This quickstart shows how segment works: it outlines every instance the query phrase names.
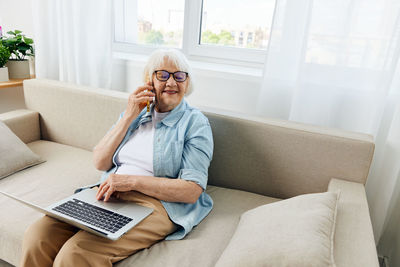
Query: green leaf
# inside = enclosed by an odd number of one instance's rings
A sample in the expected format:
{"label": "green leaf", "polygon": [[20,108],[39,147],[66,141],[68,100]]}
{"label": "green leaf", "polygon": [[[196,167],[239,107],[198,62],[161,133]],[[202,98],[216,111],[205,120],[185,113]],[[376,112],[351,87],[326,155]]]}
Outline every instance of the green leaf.
{"label": "green leaf", "polygon": [[34,43],[32,39],[30,38],[24,37],[24,40],[26,44],[33,44]]}
{"label": "green leaf", "polygon": [[18,46],[18,51],[22,53],[28,51],[26,50],[30,50],[29,46],[28,48],[26,47]]}
{"label": "green leaf", "polygon": [[0,67],[2,67],[6,64],[9,59],[11,54],[10,53],[7,48],[1,45],[0,46]]}
{"label": "green leaf", "polygon": [[15,35],[13,36],[17,35],[12,31],[8,31],[7,33],[11,35]]}
{"label": "green leaf", "polygon": [[23,32],[19,30],[15,30],[15,34],[18,34]]}

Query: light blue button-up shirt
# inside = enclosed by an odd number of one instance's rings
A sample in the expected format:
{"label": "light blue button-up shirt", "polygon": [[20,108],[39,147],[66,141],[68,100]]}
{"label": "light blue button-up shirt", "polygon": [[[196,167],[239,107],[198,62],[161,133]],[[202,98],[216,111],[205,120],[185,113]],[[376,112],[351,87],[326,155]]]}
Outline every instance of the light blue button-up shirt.
{"label": "light blue button-up shirt", "polygon": [[[166,237],[166,240],[176,240],[184,238],[191,230],[205,218],[212,209],[213,203],[211,198],[205,191],[207,185],[208,175],[208,168],[212,159],[213,153],[213,141],[211,128],[208,120],[199,110],[188,105],[183,98],[179,105],[172,110],[163,120],[156,125],[154,135],[153,160],[154,177],[165,177],[173,179],[182,179],[195,182],[203,188],[203,191],[196,203],[192,204],[186,203],[161,201],[171,220],[176,224],[180,226],[178,230]],[[152,120],[151,112],[146,113],[146,107],[130,125],[124,138],[119,146],[113,156],[113,167],[102,175],[100,182],[101,184],[111,173],[115,173],[118,168],[115,157],[122,147],[129,139],[130,136],[138,129],[141,124],[148,122]],[[122,118],[123,113],[119,116]]]}

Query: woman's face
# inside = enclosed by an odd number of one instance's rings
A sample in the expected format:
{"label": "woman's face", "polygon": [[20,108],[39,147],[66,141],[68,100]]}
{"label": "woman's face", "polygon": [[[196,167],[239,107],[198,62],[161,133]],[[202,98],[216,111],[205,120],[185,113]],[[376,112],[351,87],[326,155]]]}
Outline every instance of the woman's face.
{"label": "woman's face", "polygon": [[[152,77],[153,83],[153,87],[155,88],[156,100],[156,107],[155,107],[158,112],[166,112],[170,111],[179,105],[185,94],[188,84],[189,77],[183,82],[176,82],[171,74],[168,80],[163,82],[158,80],[154,73]],[[156,70],[163,70],[167,71],[171,73],[178,71],[180,71],[172,62],[168,60],[164,60],[163,64]]]}

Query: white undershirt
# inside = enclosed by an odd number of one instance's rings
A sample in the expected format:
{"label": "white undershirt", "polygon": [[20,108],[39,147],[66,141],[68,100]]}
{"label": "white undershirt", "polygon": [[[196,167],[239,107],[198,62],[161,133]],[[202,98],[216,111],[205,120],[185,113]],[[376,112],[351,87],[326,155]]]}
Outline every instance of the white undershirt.
{"label": "white undershirt", "polygon": [[141,175],[149,176],[153,176],[153,140],[155,128],[156,125],[169,114],[169,112],[161,113],[158,112],[153,109],[152,118],[152,122],[142,123],[139,127],[124,145],[116,156],[116,163],[120,165],[117,169],[116,174]]}

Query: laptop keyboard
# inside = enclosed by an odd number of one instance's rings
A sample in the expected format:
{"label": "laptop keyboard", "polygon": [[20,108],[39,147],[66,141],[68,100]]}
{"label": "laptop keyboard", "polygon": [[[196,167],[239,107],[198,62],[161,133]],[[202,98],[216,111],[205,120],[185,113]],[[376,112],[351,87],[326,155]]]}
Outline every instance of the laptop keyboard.
{"label": "laptop keyboard", "polygon": [[72,199],[52,209],[61,213],[72,217],[76,219],[91,225],[110,232],[114,233],[133,220],[130,218],[113,212],[84,202],[77,199]]}

